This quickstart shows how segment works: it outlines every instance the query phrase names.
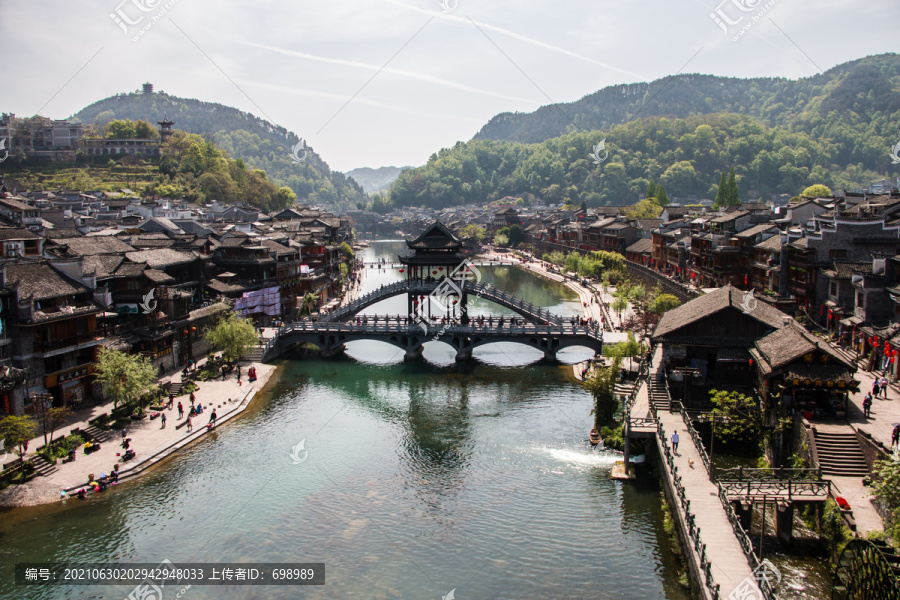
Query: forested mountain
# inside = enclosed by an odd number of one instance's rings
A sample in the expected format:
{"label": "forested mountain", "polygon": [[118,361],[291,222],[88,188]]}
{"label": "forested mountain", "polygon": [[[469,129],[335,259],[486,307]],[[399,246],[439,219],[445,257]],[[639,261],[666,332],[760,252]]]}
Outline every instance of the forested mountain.
{"label": "forested mountain", "polygon": [[380,191],[388,189],[393,182],[403,170],[408,169],[413,167],[399,167],[385,166],[387,167],[373,168],[363,167],[350,170],[346,172],[347,176],[352,178],[362,186],[366,193],[371,194]]}
{"label": "forested mountain", "polygon": [[560,103],[542,107],[531,113],[502,113],[492,118],[474,138],[535,143],[576,131],[603,130],[641,118],[660,116],[675,118],[727,112],[749,115],[769,126],[784,125],[817,138],[830,137],[843,126],[863,125],[879,135],[897,136],[900,105],[900,55],[892,53],[868,57],[836,66],[824,73],[801,79],[769,78],[740,79],[694,74],[669,76],[652,82],[611,86],[571,103]]}
{"label": "forested mountain", "polygon": [[[810,184],[823,183],[833,189],[852,189],[873,180],[898,174],[889,157],[891,148],[900,138],[900,54],[883,54],[840,65],[823,74],[793,81],[775,78],[739,79],[700,75],[678,75],[649,83],[613,86],[569,104],[547,105],[530,114],[506,113],[494,117],[473,140],[435,153],[424,167],[403,172],[390,190],[390,203],[396,206],[441,206],[493,200],[508,195],[538,196],[549,202],[585,202],[589,205],[631,205],[652,179],[662,183],[669,196],[715,197],[722,172],[734,166],[742,200],[767,199],[771,193],[796,194]],[[603,140],[606,146],[598,152],[605,159],[596,165],[590,153]]]}
{"label": "forested mountain", "polygon": [[[613,127],[607,131],[580,132],[553,138],[537,144],[482,140],[461,142],[432,156],[424,167],[404,171],[390,189],[390,202],[395,206],[420,206],[443,207],[473,202],[480,203],[509,195],[542,198],[548,202],[599,205],[632,205],[646,188],[651,177],[663,185],[669,196],[695,196],[712,199],[716,194],[721,174],[734,166],[742,200],[768,199],[771,192],[797,194],[807,186],[821,182],[833,189],[848,189],[892,171],[888,136],[870,134],[869,124],[842,127],[826,137],[814,137],[782,125],[769,127],[744,114],[715,114],[676,119],[652,117]],[[602,140],[605,147],[596,154],[602,161],[597,165],[592,152]]]}
{"label": "forested mountain", "polygon": [[175,97],[161,92],[149,94],[136,92],[107,98],[90,105],[73,116],[84,123],[103,126],[113,119],[147,120],[154,123],[166,116],[175,123],[174,128],[203,135],[235,159],[242,159],[249,169],[263,169],[270,181],[277,185],[290,187],[301,201],[333,207],[353,205],[366,199],[362,187],[352,179],[339,172],[331,170],[326,162],[309,147],[307,157],[301,162],[294,162],[291,157],[291,149],[300,139],[296,134],[253,115],[221,104]]}

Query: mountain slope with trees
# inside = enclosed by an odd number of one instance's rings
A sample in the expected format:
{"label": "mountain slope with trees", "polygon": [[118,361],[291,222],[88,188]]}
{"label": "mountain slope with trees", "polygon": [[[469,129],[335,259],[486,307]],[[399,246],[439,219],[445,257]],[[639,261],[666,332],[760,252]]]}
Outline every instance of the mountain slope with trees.
{"label": "mountain slope with trees", "polygon": [[[631,205],[652,186],[663,185],[666,196],[716,198],[724,173],[729,184],[728,205],[737,202],[730,184],[732,167],[740,201],[767,199],[771,193],[798,194],[808,186],[821,183],[832,189],[851,189],[860,183],[891,173],[888,137],[869,135],[869,124],[839,128],[830,136],[818,138],[782,125],[769,127],[748,116],[726,113],[675,119],[651,117],[612,127],[607,131],[580,132],[553,138],[534,144],[484,140],[460,142],[431,156],[426,166],[404,171],[390,189],[389,200],[393,206],[421,206],[441,207],[489,201],[509,195],[532,199],[537,196],[548,202],[597,205]],[[605,139],[604,159],[597,165],[593,147]]]}
{"label": "mountain slope with trees", "polygon": [[[871,134],[896,136],[900,110],[900,54],[889,53],[851,61],[810,77],[791,80],[784,78],[759,78],[745,79],[696,74],[684,74],[666,77],[652,82],[610,86],[574,102],[548,105],[529,113],[501,113],[492,118],[473,139],[480,140],[498,140],[535,143],[577,131],[604,130],[642,118],[657,116],[680,118],[706,114],[735,113],[751,116],[767,126],[787,126],[794,131],[802,131],[814,138],[830,137],[839,143],[841,129],[863,127]],[[846,144],[845,151],[849,154],[854,148]]]}
{"label": "mountain slope with trees", "polygon": [[121,94],[96,102],[76,113],[74,117],[82,122],[102,128],[114,120],[145,120],[155,123],[162,120],[164,116],[175,122],[174,128],[201,135],[226,152],[231,158],[242,159],[249,169],[262,169],[274,185],[290,187],[301,201],[333,207],[348,207],[366,199],[363,189],[357,182],[341,173],[330,169],[327,163],[310,147],[303,162],[296,162],[291,158],[292,147],[301,140],[295,133],[246,112],[220,104],[175,97],[162,92],[147,94],[136,92],[128,94]]}

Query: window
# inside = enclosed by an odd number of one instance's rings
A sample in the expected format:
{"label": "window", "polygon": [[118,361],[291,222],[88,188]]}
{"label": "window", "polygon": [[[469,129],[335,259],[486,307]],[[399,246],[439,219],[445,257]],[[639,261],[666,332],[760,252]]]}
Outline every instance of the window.
{"label": "window", "polygon": [[130,290],[137,290],[138,288],[138,281],[134,280],[128,280],[127,283],[127,289]]}
{"label": "window", "polygon": [[860,291],[861,292],[857,292],[856,299],[856,304],[857,308],[865,308],[865,301],[866,297],[864,293]]}
{"label": "window", "polygon": [[830,295],[835,297],[838,296],[838,286],[837,282],[831,282],[830,287]]}
{"label": "window", "polygon": [[832,259],[846,258],[847,254],[847,249],[831,249],[829,252],[829,257]]}

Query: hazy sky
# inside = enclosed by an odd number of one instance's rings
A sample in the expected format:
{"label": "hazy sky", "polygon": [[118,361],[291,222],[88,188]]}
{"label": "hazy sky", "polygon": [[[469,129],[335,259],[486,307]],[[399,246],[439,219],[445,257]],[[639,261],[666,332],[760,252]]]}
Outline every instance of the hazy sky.
{"label": "hazy sky", "polygon": [[[137,89],[147,80],[166,93],[239,107],[298,133],[335,169],[423,164],[431,153],[472,137],[491,116],[504,111],[529,112],[552,101],[572,101],[608,85],[651,80],[683,71],[739,77],[764,76],[804,77],[866,55],[898,51],[899,0],[679,0],[442,0],[305,0],[234,2],[223,0],[0,0],[0,26],[3,80],[0,111],[65,118],[98,99]],[[709,14],[718,9],[718,19],[738,23],[719,26]],[[732,41],[737,32],[748,25],[744,35]]]}

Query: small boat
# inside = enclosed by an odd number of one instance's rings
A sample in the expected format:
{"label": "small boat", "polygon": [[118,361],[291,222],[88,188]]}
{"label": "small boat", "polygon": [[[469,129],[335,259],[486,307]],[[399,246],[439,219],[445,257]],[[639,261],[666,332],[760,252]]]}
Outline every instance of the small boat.
{"label": "small boat", "polygon": [[596,447],[598,444],[602,443],[602,439],[600,433],[598,429],[595,428],[590,431],[589,437],[589,441],[592,448]]}

